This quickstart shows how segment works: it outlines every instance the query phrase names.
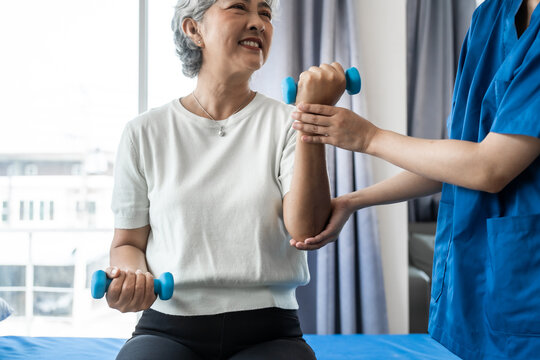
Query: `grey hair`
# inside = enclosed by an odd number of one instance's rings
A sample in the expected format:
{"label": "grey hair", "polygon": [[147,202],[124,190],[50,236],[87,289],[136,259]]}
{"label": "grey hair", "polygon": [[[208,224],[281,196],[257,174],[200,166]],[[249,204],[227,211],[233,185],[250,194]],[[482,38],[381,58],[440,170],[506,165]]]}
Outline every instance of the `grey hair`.
{"label": "grey hair", "polygon": [[[185,76],[192,78],[198,75],[202,64],[202,49],[194,43],[184,32],[182,28],[182,22],[187,18],[191,18],[199,23],[203,19],[205,12],[218,0],[179,0],[174,8],[174,15],[171,24],[172,29],[174,33],[174,41],[176,48],[176,52],[182,63],[182,71]],[[273,11],[277,8],[279,0],[265,0]]]}

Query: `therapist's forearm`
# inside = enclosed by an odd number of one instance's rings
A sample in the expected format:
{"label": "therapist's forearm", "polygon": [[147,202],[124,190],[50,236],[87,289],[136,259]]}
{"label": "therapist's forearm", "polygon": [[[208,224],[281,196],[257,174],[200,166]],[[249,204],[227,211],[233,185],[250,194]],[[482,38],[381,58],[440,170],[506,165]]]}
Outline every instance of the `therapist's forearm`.
{"label": "therapist's forearm", "polygon": [[433,194],[441,191],[442,187],[442,183],[438,181],[432,180],[407,171],[404,171],[392,177],[368,187],[349,194],[343,195],[342,198],[346,199],[349,207],[352,212],[370,206],[380,205],[396,203],[410,200],[416,198]]}
{"label": "therapist's forearm", "polygon": [[498,192],[527,167],[538,156],[540,140],[528,137],[515,135],[504,135],[491,133],[480,143],[458,140],[429,140],[410,137],[385,130],[378,130],[366,149],[366,153],[383,159],[411,172],[436,181],[449,183],[470,189],[491,192]]}
{"label": "therapist's forearm", "polygon": [[303,240],[319,233],[325,226],[330,214],[331,208],[330,192],[326,166],[326,158],[324,145],[303,143],[299,136],[296,145],[294,171],[290,190],[285,197],[284,202],[284,221],[289,234],[295,239],[299,239]]}

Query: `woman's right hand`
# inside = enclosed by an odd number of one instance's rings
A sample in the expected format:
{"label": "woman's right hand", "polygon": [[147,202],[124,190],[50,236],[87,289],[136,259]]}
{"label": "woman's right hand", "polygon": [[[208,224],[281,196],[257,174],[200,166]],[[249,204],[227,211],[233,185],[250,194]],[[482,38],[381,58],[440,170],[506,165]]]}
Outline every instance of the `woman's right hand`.
{"label": "woman's right hand", "polygon": [[154,291],[154,278],[150,272],[143,273],[141,270],[121,270],[116,267],[110,267],[106,269],[108,278],[112,279],[107,291],[106,297],[109,307],[116,309],[123,313],[128,312],[136,312],[148,309],[153,304],[157,297]]}

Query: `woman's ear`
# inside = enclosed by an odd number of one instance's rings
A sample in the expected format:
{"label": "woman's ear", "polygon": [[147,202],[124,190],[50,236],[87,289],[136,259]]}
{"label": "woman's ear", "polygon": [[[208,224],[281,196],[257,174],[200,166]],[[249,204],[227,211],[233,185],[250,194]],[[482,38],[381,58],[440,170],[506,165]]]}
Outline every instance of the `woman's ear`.
{"label": "woman's ear", "polygon": [[185,18],[182,23],[182,28],[183,32],[198,46],[201,47],[205,46],[204,45],[202,41],[202,38],[198,30],[198,24],[194,19],[190,18]]}

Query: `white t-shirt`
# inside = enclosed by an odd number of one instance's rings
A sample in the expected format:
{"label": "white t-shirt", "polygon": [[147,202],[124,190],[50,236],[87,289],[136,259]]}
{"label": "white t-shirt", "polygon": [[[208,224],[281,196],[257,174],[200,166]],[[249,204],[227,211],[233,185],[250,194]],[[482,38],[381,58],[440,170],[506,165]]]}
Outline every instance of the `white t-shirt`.
{"label": "white t-shirt", "polygon": [[173,298],[167,301],[157,300],[151,308],[164,313],[178,315],[205,315],[270,307],[297,309],[295,288],[310,281],[306,253],[289,246],[289,236],[283,221],[283,197],[289,190],[293,171],[296,136],[290,115],[293,107],[258,94],[245,108],[230,117],[225,124],[225,137],[218,137],[218,125],[212,120],[200,117],[186,110],[178,99],[142,114],[128,123],[122,136],[117,155],[112,206],[115,217],[115,227],[119,229],[134,229],[150,224],[151,228],[146,254],[148,268],[156,277],[167,271],[171,272],[176,280]]}

